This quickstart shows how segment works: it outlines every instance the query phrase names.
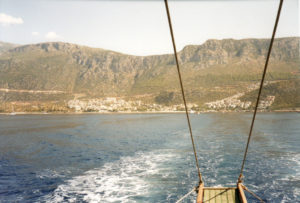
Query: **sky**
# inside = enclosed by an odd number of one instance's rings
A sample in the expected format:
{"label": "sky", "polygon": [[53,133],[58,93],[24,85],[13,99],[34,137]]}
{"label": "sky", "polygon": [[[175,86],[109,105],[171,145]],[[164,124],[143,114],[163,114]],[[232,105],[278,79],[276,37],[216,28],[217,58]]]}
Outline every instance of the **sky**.
{"label": "sky", "polygon": [[[0,0],[0,41],[21,44],[27,44],[54,41],[68,42],[93,47],[97,47],[134,55],[147,55],[172,53],[172,46],[164,2],[163,0],[150,1],[102,0]],[[274,24],[279,2],[279,0],[206,0],[180,1],[169,0],[169,6],[178,51],[188,44],[201,44],[210,39],[217,39],[232,38],[236,39],[251,38],[270,38]],[[300,0],[285,0],[283,6],[276,37],[300,36],[299,24],[300,20],[300,10],[299,6]]]}

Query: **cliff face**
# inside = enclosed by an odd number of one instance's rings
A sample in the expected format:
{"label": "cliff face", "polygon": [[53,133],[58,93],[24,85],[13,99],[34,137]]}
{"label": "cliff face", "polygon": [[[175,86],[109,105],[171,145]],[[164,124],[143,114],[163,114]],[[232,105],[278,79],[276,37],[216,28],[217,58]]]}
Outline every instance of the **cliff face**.
{"label": "cliff face", "polygon": [[[173,54],[148,56],[144,57],[128,55],[106,50],[58,42],[36,44],[16,47],[5,52],[0,55],[0,88],[36,90],[58,90],[73,94],[83,93],[92,97],[101,96],[119,96],[145,94],[157,94],[161,91],[168,90],[175,90],[178,86],[174,58]],[[247,39],[241,40],[226,39],[222,40],[209,40],[201,45],[189,45],[178,53],[183,72],[183,76],[188,90],[207,86],[211,81],[204,76],[214,77],[223,74],[220,78],[213,78],[217,81],[226,79],[227,74],[240,76],[258,74],[262,69],[269,43],[269,39]],[[299,71],[299,52],[300,38],[292,37],[276,39],[272,50],[271,61],[274,67],[270,67],[276,77],[273,79],[280,79],[281,72],[288,74]],[[229,81],[223,81],[225,85]]]}
{"label": "cliff face", "polygon": [[[203,45],[193,45],[187,46],[179,53],[182,64],[183,63],[193,62],[200,65],[200,67],[206,68],[212,65],[224,64],[228,64],[234,60],[243,61],[251,61],[264,60],[266,56],[270,41],[271,40],[265,39],[248,39],[240,40],[227,39],[223,40],[210,40],[206,41]],[[282,61],[287,61],[292,60],[299,59],[299,38],[281,38],[274,41],[271,57],[271,60]]]}

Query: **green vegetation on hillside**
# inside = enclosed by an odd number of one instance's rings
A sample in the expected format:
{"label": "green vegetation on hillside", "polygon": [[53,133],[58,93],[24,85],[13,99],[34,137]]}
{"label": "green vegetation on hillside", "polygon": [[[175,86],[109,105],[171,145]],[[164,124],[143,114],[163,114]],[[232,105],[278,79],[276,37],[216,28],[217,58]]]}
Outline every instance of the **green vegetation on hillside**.
{"label": "green vegetation on hillside", "polygon": [[[41,94],[10,92],[0,92],[0,102],[52,102],[65,103],[79,94],[84,96],[80,98],[88,99],[106,97],[122,97],[133,100],[141,100],[147,103],[157,103],[167,105],[182,104],[177,72],[172,54],[149,56],[143,57],[128,55],[106,50],[86,47],[73,44],[58,42],[51,42],[15,47],[0,54],[0,88],[16,90],[33,90],[62,91],[64,94]],[[269,42],[269,39],[248,39],[240,40],[226,39],[224,40],[209,40],[201,45],[193,45],[187,46],[178,53],[186,96],[189,103],[195,103],[202,106],[207,102],[222,99],[241,92],[246,92],[248,87],[259,82],[261,75]],[[276,99],[272,107],[273,109],[292,108],[300,106],[298,96],[291,97],[299,92],[298,80],[300,73],[300,63],[299,54],[300,38],[291,37],[289,38],[280,38],[275,40],[267,76],[267,81],[282,81],[268,86],[266,90],[269,94],[275,95]],[[255,92],[244,95],[243,99],[253,100],[251,95]]]}
{"label": "green vegetation on hillside", "polygon": [[[270,108],[271,110],[290,109],[295,109],[300,108],[300,78],[298,79],[282,81],[278,81],[277,83],[266,85],[263,89],[261,97],[262,100],[266,98],[267,96],[271,95],[275,96],[275,100],[273,104]],[[258,94],[258,90],[255,90],[245,95],[240,99],[243,101],[252,101],[252,105],[254,105]]]}

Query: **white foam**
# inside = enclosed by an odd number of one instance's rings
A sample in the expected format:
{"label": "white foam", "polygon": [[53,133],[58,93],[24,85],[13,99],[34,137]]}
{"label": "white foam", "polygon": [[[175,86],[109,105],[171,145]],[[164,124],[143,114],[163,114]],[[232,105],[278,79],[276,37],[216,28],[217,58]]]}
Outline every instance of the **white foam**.
{"label": "white foam", "polygon": [[[61,185],[51,194],[42,199],[47,202],[80,202],[84,201],[89,202],[143,202],[151,200],[155,196],[159,194],[164,194],[167,202],[174,199],[174,194],[179,190],[170,187],[163,182],[165,180],[175,179],[179,170],[172,164],[177,163],[179,167],[188,162],[185,162],[187,157],[194,159],[192,155],[182,154],[175,150],[159,150],[145,153],[137,153],[133,156],[124,157],[117,161],[105,164],[103,167],[85,172],[83,175],[77,176]],[[260,171],[266,168],[265,163],[259,162],[256,167],[250,169],[258,171],[255,173],[249,173],[249,178],[255,180],[258,173],[262,175],[262,179],[269,179],[269,181],[263,182],[258,185],[255,182],[247,183],[247,187],[255,193],[264,193],[265,190],[268,194],[265,198],[269,201],[273,199],[281,199],[282,202],[291,202],[292,200],[299,199],[300,189],[296,187],[288,194],[281,190],[283,184],[293,184],[288,181],[300,181],[300,154],[294,153],[286,156],[273,158],[275,160],[267,163],[274,168],[274,173],[264,173]],[[219,183],[220,178],[227,179],[227,176],[222,177],[222,172],[218,166],[218,162],[223,160],[223,156],[218,156],[218,159],[212,159],[202,160],[205,164],[205,171],[209,171],[210,174],[205,181],[211,184],[210,186],[221,187]],[[194,167],[187,166],[184,172],[188,177],[176,186],[179,187],[194,186],[190,179],[195,180],[189,175],[193,174],[189,171],[194,171]],[[283,164],[295,171],[291,174],[281,175],[280,170],[276,171],[275,165]],[[235,186],[235,178],[232,182],[226,183],[226,186]],[[225,170],[234,170],[229,167]],[[179,198],[182,194],[177,193]],[[50,173],[50,177],[55,175]],[[163,190],[167,188],[171,191]],[[194,164],[193,159],[191,163]]]}
{"label": "white foam", "polygon": [[59,178],[63,177],[63,175],[56,171],[55,170],[45,169],[45,170],[38,172],[37,172],[36,176],[41,179],[50,178]]}
{"label": "white foam", "polygon": [[172,159],[173,159],[175,155],[167,151],[156,151],[158,152],[138,153],[132,157],[124,157],[115,162],[105,164],[103,167],[85,172],[83,175],[75,177],[61,185],[53,193],[43,198],[48,202],[75,202],[79,201],[96,202],[135,202],[133,197],[146,197],[150,195],[149,191],[153,188],[153,182],[148,182],[147,179],[153,179],[153,176],[158,174],[162,177],[166,177],[166,173],[161,173],[164,171],[173,171],[164,163]]}
{"label": "white foam", "polygon": [[[284,177],[283,179],[288,180],[292,180],[292,181],[300,183],[300,154],[296,154],[293,156],[289,156],[290,161],[294,163],[293,164],[291,167],[295,170],[295,172],[292,176],[291,174]],[[294,187],[293,194],[294,198],[296,199],[300,199],[300,188],[298,187]],[[286,199],[288,200],[283,202],[289,202],[290,200],[289,198],[285,197],[284,196],[284,200]]]}

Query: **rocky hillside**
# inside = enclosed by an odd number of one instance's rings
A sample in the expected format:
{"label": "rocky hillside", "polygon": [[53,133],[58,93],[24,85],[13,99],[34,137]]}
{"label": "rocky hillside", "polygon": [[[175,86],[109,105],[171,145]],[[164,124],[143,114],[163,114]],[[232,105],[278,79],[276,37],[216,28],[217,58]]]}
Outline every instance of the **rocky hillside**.
{"label": "rocky hillside", "polygon": [[19,46],[15,44],[2,42],[0,40],[0,54],[3,52],[7,51],[13,48]]}
{"label": "rocky hillside", "polygon": [[[172,98],[168,98],[167,103],[180,103],[178,80],[173,54],[148,56],[143,57],[122,54],[112,51],[59,42],[52,42],[15,47],[11,49],[1,49],[6,51],[0,54],[0,101],[63,101],[78,95],[87,98],[94,98],[112,96],[116,96],[128,98],[139,98],[152,103],[158,98],[164,98],[164,94],[173,94]],[[183,78],[189,100],[200,104],[229,96],[246,89],[248,85],[259,81],[270,39],[245,39],[241,40],[225,39],[223,40],[209,40],[201,45],[189,45],[179,52],[179,57],[182,68]],[[270,67],[267,80],[293,80],[299,78],[299,54],[300,38],[291,37],[289,38],[280,38],[275,40],[270,62]],[[35,91],[54,91],[47,94]],[[21,92],[17,90],[26,90]]]}

